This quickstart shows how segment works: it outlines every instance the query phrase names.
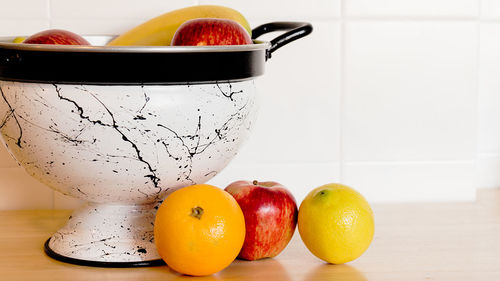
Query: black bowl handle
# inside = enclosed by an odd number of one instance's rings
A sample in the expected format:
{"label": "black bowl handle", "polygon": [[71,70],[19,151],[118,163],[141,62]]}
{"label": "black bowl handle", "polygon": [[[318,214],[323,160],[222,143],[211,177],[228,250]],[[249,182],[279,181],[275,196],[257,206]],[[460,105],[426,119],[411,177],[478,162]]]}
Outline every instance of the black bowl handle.
{"label": "black bowl handle", "polygon": [[313,28],[311,24],[306,22],[271,22],[259,26],[252,30],[252,39],[255,39],[262,35],[266,33],[277,31],[288,31],[283,34],[277,37],[270,41],[271,45],[270,49],[267,49],[266,60],[270,58],[272,53],[283,46],[289,43],[308,35],[312,32]]}

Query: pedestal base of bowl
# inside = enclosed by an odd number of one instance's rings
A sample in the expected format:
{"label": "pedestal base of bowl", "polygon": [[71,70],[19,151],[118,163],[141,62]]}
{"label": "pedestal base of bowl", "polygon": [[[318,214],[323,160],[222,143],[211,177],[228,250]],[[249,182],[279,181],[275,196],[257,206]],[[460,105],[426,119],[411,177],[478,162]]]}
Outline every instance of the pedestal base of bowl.
{"label": "pedestal base of bowl", "polygon": [[155,204],[145,205],[132,205],[144,202],[156,202],[166,197],[168,192],[193,184],[206,182],[222,170],[236,154],[239,148],[248,135],[256,116],[257,93],[253,80],[211,82],[205,84],[145,85],[141,83],[122,85],[61,84],[0,81],[0,138],[10,152],[29,175],[57,191],[88,202],[112,202],[116,205],[90,203],[75,212],[65,226],[55,233],[47,243],[46,252],[51,256],[68,262],[100,265],[114,263],[118,266],[124,263],[133,264],[160,260],[153,241],[153,225],[156,211]]}
{"label": "pedestal base of bowl", "polygon": [[70,217],[67,223],[45,242],[45,251],[47,255],[57,260],[78,265],[105,267],[129,267],[152,266],[164,264],[156,250],[154,242],[154,222],[157,204],[135,205],[112,205],[88,203],[74,212]]}
{"label": "pedestal base of bowl", "polygon": [[59,254],[55,252],[50,248],[49,244],[51,239],[49,238],[44,245],[44,250],[47,255],[52,258],[59,261],[72,264],[85,266],[102,267],[118,268],[133,267],[143,267],[158,266],[165,265],[165,262],[161,259],[145,261],[125,262],[107,262],[86,260],[78,259],[65,256]]}

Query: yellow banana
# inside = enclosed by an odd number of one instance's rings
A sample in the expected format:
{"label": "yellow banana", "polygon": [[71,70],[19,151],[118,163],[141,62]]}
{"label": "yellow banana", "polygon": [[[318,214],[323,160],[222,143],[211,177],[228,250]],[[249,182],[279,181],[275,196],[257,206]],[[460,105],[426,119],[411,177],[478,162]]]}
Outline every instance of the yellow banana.
{"label": "yellow banana", "polygon": [[13,43],[22,43],[26,38],[27,37],[20,36],[15,38],[14,38],[12,42]]}
{"label": "yellow banana", "polygon": [[134,28],[110,41],[107,45],[116,46],[129,46],[133,45],[140,46],[159,46],[170,45],[173,36],[175,32],[181,24],[188,20],[198,18],[222,18],[234,20],[240,24],[251,34],[251,29],[249,24],[242,14],[235,10],[227,7],[214,5],[200,5],[180,9],[169,12],[156,17]]}

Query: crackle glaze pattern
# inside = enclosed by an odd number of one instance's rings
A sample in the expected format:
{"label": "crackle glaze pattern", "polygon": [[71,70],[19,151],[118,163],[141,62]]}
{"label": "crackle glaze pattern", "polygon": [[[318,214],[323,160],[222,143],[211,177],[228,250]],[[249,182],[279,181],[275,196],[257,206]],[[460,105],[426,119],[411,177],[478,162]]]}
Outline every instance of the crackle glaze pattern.
{"label": "crackle glaze pattern", "polygon": [[[126,205],[131,212],[140,213],[152,223],[148,208],[134,205],[151,206],[164,198],[167,192],[184,186],[207,181],[227,165],[249,133],[255,114],[256,95],[254,81],[246,81],[195,85],[123,86],[75,85],[27,83],[0,81],[0,130],[5,144],[12,155],[29,174],[54,189],[71,196],[99,205],[100,217],[111,209],[105,204]],[[116,245],[128,239],[152,239],[150,231],[138,231],[131,236],[121,231],[121,227],[127,219],[109,213],[110,220],[103,224],[92,224],[96,217],[87,205],[76,211],[69,223],[51,239],[51,247],[62,253],[72,252],[71,245],[90,249],[87,254],[75,254],[80,258],[98,259],[106,261],[143,260],[146,255],[140,250],[130,257],[134,249]],[[78,243],[78,232],[85,232],[100,232],[104,229],[112,229],[105,237],[97,236],[94,242],[86,238]],[[96,244],[107,244],[106,249],[126,249],[106,252]],[[70,229],[78,229],[77,234],[68,235]],[[143,247],[149,254],[155,251]],[[128,243],[135,248],[137,243]],[[64,236],[72,237],[65,241]]]}
{"label": "crackle glaze pattern", "polygon": [[66,224],[51,237],[49,244],[51,250],[63,256],[81,260],[126,262],[149,261],[160,259],[154,241],[154,222],[157,204],[129,205],[97,204],[90,203],[80,208],[73,213]]}

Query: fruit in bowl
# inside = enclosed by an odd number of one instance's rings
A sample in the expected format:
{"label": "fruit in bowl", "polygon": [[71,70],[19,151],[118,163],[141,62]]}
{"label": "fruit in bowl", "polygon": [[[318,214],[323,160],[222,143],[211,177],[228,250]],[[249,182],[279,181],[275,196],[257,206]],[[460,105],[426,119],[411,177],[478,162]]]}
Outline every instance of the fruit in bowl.
{"label": "fruit in bowl", "polygon": [[206,18],[200,18],[187,21],[178,28],[173,37],[171,44],[173,46],[197,46],[220,45],[238,45],[251,44],[253,43],[251,38],[247,31],[240,24],[233,20],[228,19]]}
{"label": "fruit in bowl", "polygon": [[298,210],[294,197],[284,186],[276,182],[240,181],[235,181],[224,189],[236,199],[242,210],[245,218],[246,232],[245,241],[238,257],[242,259],[251,260],[274,257],[283,251],[293,236],[296,227]]}
{"label": "fruit in bowl", "polygon": [[21,43],[27,38],[23,36],[17,36],[19,37],[15,37],[12,41],[12,43]]}
{"label": "fruit in bowl", "polygon": [[50,30],[45,30],[32,35],[25,39],[22,43],[29,44],[46,44],[67,45],[91,45],[88,41],[81,36],[77,34],[70,31],[59,29],[48,29]]}
{"label": "fruit in bowl", "polygon": [[216,5],[197,5],[171,11],[158,16],[147,21],[133,28],[109,42],[107,45],[116,46],[166,46],[171,45],[171,41],[176,31],[180,25],[189,20],[200,18],[213,18],[230,19],[235,21],[242,25],[250,35],[252,31],[248,22],[240,12],[228,7]]}

